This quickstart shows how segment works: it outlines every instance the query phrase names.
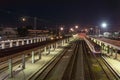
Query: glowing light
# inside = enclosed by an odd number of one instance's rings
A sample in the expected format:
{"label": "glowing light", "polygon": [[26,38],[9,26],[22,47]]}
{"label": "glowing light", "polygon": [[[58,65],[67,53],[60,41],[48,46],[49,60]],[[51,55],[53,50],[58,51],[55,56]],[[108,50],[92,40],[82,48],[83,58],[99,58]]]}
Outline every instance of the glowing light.
{"label": "glowing light", "polygon": [[63,27],[61,27],[60,30],[63,31]]}
{"label": "glowing light", "polygon": [[79,26],[75,26],[76,30],[78,27]]}
{"label": "glowing light", "polygon": [[22,18],[22,21],[26,21],[26,18]]}
{"label": "glowing light", "polygon": [[51,40],[54,40],[53,36],[52,38],[51,36]]}
{"label": "glowing light", "polygon": [[107,26],[107,24],[105,22],[100,25],[104,28],[108,27]]}
{"label": "glowing light", "polygon": [[72,28],[69,29],[72,31],[74,31],[74,29]]}
{"label": "glowing light", "polygon": [[60,38],[63,38],[61,35]]}

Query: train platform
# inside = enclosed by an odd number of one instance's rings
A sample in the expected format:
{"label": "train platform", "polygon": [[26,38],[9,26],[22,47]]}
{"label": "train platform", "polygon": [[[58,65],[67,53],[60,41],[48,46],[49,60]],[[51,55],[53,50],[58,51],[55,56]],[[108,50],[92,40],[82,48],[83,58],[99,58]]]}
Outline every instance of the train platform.
{"label": "train platform", "polygon": [[109,43],[116,46],[120,47],[120,41],[116,40],[106,39],[108,38],[96,38],[98,39],[105,42]]}
{"label": "train platform", "polygon": [[106,51],[102,50],[103,56],[104,58],[108,63],[115,71],[116,73],[117,71],[117,75],[118,73],[120,77],[120,58],[119,60],[120,56],[120,55],[116,55],[118,56],[117,60],[115,57],[115,53],[113,53],[113,55],[107,53]]}
{"label": "train platform", "polygon": [[115,71],[120,77],[120,61],[112,57],[106,56],[104,56],[104,58]]}
{"label": "train platform", "polygon": [[[24,69],[22,69],[20,65],[22,64],[17,65],[13,68],[13,72],[14,72],[13,78],[9,78],[8,71],[8,70],[2,73],[0,73],[0,80],[26,80],[33,74],[37,71],[41,69],[45,64],[51,60],[51,59],[59,54],[60,54],[60,53],[63,49],[64,48],[59,48],[55,50],[50,52],[50,54],[46,55],[42,55],[41,59],[39,60],[38,60],[38,56],[35,56],[35,58],[37,61],[34,63],[31,62],[31,58],[26,61],[26,68]],[[64,45],[66,46],[69,44]],[[41,53],[44,54],[44,53],[45,52]]]}

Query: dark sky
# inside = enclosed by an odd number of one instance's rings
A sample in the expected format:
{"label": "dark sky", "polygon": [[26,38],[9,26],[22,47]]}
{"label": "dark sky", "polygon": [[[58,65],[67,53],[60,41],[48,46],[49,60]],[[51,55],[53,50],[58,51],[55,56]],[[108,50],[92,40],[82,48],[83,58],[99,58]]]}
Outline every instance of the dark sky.
{"label": "dark sky", "polygon": [[91,24],[98,25],[103,21],[109,22],[108,23],[113,25],[115,24],[119,24],[120,20],[120,0],[77,0],[79,1],[75,0],[71,1],[72,0],[42,0],[44,1],[40,0],[0,0],[0,24],[5,23],[9,23],[17,19],[21,16],[35,16],[45,20],[57,23],[78,24]]}

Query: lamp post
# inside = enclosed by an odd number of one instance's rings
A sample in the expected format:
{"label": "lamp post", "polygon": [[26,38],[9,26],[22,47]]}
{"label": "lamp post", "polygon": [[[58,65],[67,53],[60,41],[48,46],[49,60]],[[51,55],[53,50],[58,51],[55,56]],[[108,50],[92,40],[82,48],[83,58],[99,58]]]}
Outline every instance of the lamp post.
{"label": "lamp post", "polygon": [[[26,16],[29,18],[33,18],[34,20],[34,25],[33,29],[36,30],[37,26],[37,17],[32,17]],[[22,21],[25,22],[26,21],[26,17],[22,17]]]}
{"label": "lamp post", "polygon": [[62,36],[62,35],[64,28],[62,27],[60,27],[59,32],[59,37]]}
{"label": "lamp post", "polygon": [[[33,29],[36,30],[37,28],[37,17],[32,17],[26,16],[29,18],[33,18],[34,20],[34,24],[33,27],[34,25]],[[25,22],[26,21],[26,17],[22,17],[22,21]],[[35,30],[35,36],[37,36],[37,32]]]}
{"label": "lamp post", "polygon": [[75,26],[75,31],[77,34],[78,30],[78,26]]}

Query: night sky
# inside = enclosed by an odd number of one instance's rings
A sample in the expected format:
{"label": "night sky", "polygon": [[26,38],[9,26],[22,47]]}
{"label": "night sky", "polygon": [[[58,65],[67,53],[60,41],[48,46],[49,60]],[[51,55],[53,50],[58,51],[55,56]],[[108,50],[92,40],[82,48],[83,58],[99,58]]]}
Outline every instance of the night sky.
{"label": "night sky", "polygon": [[104,21],[110,24],[111,25],[119,25],[120,19],[120,0],[77,0],[79,1],[72,0],[74,1],[68,0],[55,0],[57,1],[49,0],[29,0],[0,0],[0,24],[5,24],[12,23],[20,17],[23,16],[35,16],[45,20],[49,22],[64,24],[75,24],[92,25],[100,25],[100,23]]}

